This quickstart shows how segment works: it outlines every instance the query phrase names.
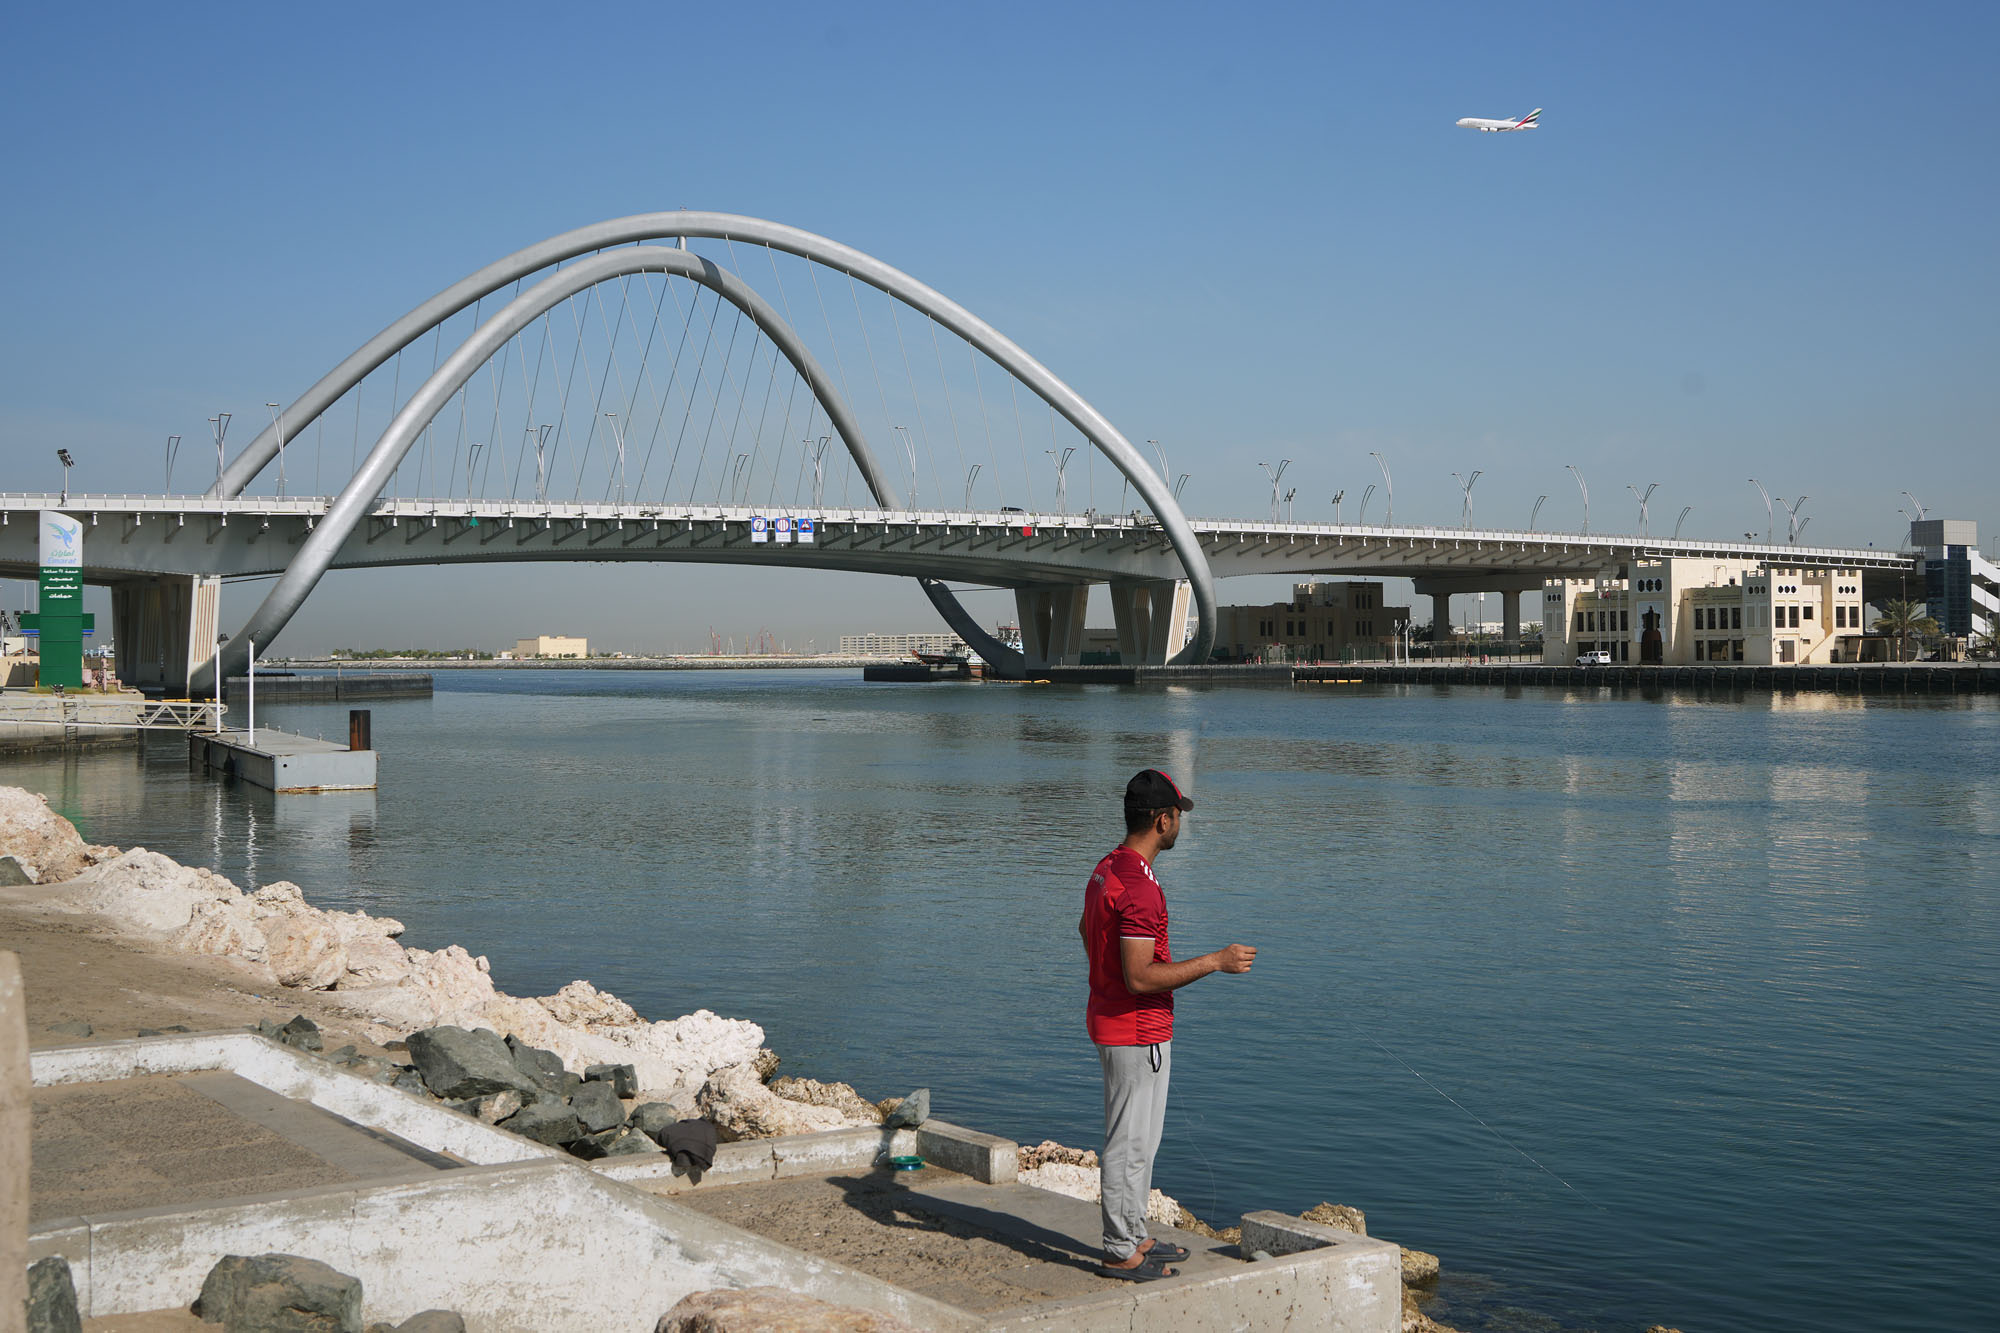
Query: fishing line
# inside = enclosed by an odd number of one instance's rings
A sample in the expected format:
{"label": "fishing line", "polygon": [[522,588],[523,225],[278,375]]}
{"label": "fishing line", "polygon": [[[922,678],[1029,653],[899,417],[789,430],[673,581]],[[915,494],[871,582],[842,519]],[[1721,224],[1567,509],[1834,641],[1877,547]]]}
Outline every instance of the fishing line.
{"label": "fishing line", "polygon": [[1612,1211],[1582,1192],[1435,1084],[1371,1034],[1363,1033],[1374,1046],[1409,1073],[1484,1129],[1495,1138],[1584,1201],[1607,1213]]}

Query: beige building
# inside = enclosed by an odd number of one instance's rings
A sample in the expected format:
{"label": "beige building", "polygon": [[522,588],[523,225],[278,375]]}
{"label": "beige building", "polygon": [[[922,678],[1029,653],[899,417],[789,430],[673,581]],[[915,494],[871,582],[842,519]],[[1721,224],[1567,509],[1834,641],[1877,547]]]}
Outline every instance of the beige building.
{"label": "beige building", "polygon": [[1592,580],[1551,580],[1543,590],[1544,661],[1568,664],[1586,652],[1606,651],[1614,662],[1679,665],[1714,662],[1765,665],[1862,661],[1866,632],[1861,572],[1857,569],[1794,568],[1766,562],[1664,558],[1617,567]]}
{"label": "beige building", "polygon": [[1226,659],[1239,660],[1329,661],[1384,658],[1390,656],[1399,625],[1411,618],[1408,606],[1385,606],[1381,581],[1314,581],[1294,585],[1292,601],[1262,606],[1227,606],[1219,608],[1215,651]]}
{"label": "beige building", "polygon": [[587,658],[589,654],[587,637],[543,636],[518,639],[513,654],[519,658]]}

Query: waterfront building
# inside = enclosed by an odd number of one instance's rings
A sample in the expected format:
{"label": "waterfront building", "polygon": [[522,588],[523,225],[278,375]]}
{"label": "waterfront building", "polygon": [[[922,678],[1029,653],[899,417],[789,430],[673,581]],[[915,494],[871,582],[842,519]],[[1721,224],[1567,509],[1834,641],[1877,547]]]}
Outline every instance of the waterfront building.
{"label": "waterfront building", "polygon": [[847,656],[907,656],[912,652],[951,654],[967,654],[969,650],[962,640],[952,633],[931,632],[895,634],[868,633],[840,636],[840,654]]}
{"label": "waterfront building", "polygon": [[579,637],[542,635],[517,640],[513,655],[519,658],[587,658],[589,654],[587,638]]}
{"label": "waterfront building", "polygon": [[1922,594],[1926,610],[1945,635],[1961,639],[1977,639],[1991,634],[2000,622],[2000,567],[1984,558],[1979,549],[1976,522],[1970,520],[1928,519],[1911,523],[1909,545],[1921,559],[1924,578]]}
{"label": "waterfront building", "polygon": [[1391,656],[1399,625],[1411,619],[1408,606],[1386,606],[1382,581],[1312,581],[1294,585],[1291,601],[1259,606],[1226,606],[1218,609],[1217,655],[1237,660],[1260,657],[1266,660],[1323,661],[1386,658]]}
{"label": "waterfront building", "polygon": [[1543,591],[1544,662],[1568,664],[1583,652],[1606,651],[1614,662],[1675,665],[1715,662],[1763,665],[1850,662],[1887,655],[1882,638],[1867,633],[1861,573],[1858,569],[1788,567],[1774,562],[1660,557],[1606,570],[1595,579],[1549,581]]}

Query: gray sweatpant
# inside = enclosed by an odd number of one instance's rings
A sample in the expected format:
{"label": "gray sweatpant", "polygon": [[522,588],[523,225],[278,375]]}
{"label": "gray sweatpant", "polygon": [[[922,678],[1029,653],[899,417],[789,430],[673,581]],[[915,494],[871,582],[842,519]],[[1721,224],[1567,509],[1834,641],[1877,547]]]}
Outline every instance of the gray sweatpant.
{"label": "gray sweatpant", "polygon": [[1147,1238],[1146,1215],[1154,1160],[1163,1131],[1171,1068],[1171,1041],[1153,1046],[1098,1046],[1104,1081],[1105,1136],[1100,1162],[1104,1249],[1110,1260],[1127,1260]]}

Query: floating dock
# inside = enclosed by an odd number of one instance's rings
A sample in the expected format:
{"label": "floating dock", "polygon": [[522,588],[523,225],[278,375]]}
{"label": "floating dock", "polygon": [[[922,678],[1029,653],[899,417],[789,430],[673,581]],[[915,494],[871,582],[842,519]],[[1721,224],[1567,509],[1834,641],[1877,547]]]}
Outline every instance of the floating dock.
{"label": "floating dock", "polygon": [[251,731],[189,732],[190,762],[280,793],[374,790],[377,786],[377,753],[371,748],[353,748],[330,741],[294,735],[264,726]]}

